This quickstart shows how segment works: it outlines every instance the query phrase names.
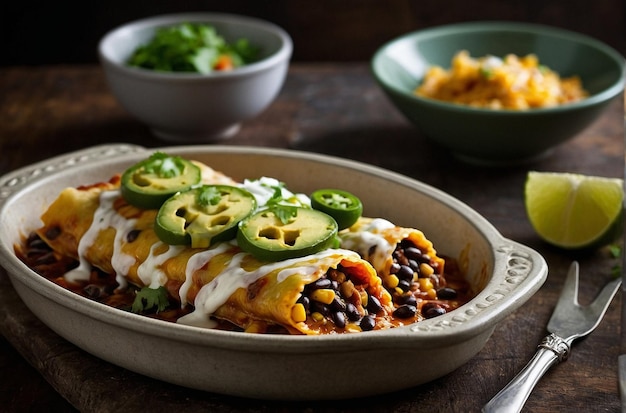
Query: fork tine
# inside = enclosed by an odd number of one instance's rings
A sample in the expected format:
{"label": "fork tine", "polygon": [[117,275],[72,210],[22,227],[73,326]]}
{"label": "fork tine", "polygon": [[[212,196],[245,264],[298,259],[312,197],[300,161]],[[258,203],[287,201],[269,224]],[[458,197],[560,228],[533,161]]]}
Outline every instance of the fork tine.
{"label": "fork tine", "polygon": [[561,294],[557,303],[557,308],[561,305],[566,305],[571,308],[571,304],[578,305],[578,296],[579,274],[579,265],[577,261],[573,261],[570,266],[568,272],[564,285],[563,285]]}
{"label": "fork tine", "polygon": [[589,307],[595,314],[599,314],[603,313],[612,300],[618,289],[621,284],[621,278],[615,278],[615,279],[606,284],[594,300],[589,306]]}

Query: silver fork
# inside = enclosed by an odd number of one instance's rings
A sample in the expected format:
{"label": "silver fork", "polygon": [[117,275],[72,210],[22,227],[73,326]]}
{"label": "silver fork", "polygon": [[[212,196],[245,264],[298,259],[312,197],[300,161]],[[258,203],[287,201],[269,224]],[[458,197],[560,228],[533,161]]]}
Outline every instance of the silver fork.
{"label": "silver fork", "polygon": [[621,284],[621,278],[617,278],[607,283],[591,304],[587,306],[579,306],[578,299],[579,265],[575,260],[571,265],[559,299],[547,326],[547,330],[550,334],[545,337],[539,345],[535,354],[525,367],[497,394],[481,410],[486,413],[497,412],[520,412],[533,389],[542,376],[554,365],[566,360],[569,355],[573,341],[589,334],[598,326]]}

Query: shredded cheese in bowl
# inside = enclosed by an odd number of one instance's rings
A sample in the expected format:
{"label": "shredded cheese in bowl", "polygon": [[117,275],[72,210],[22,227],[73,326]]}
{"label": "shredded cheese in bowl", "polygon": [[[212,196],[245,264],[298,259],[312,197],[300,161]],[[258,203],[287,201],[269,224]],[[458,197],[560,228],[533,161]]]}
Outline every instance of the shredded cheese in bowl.
{"label": "shredded cheese in bowl", "polygon": [[444,101],[484,108],[521,110],[535,108],[552,107],[584,99],[588,94],[583,88],[579,77],[561,78],[558,73],[539,63],[537,56],[532,54],[521,57],[511,54],[504,57],[486,56],[479,58],[472,58],[467,51],[460,51],[453,57],[451,69],[446,70],[439,66],[434,66],[429,69],[422,83],[415,91],[417,95]]}

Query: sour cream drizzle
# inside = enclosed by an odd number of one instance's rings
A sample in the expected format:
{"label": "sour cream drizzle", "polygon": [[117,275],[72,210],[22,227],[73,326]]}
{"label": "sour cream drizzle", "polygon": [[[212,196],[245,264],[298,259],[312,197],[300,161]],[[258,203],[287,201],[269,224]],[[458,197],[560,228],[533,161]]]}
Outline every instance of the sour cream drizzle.
{"label": "sour cream drizzle", "polygon": [[340,235],[341,241],[341,246],[349,250],[357,251],[362,257],[371,262],[373,267],[378,270],[384,269],[387,259],[394,251],[396,246],[387,241],[379,232],[385,229],[396,227],[390,221],[380,218],[376,218],[359,230],[359,232],[349,232]]}
{"label": "sour cream drizzle", "polygon": [[[240,264],[247,254],[242,252],[234,255],[224,270],[210,282],[201,288],[195,299],[193,312],[178,319],[179,323],[213,329],[217,323],[209,318],[238,288],[246,288],[264,276],[278,270],[277,281],[282,282],[291,276],[297,274],[307,277],[319,269],[320,262],[340,253],[343,257],[359,258],[359,254],[367,253],[372,245],[377,245],[376,252],[377,256],[384,256],[391,246],[383,237],[369,232],[393,226],[390,222],[383,219],[374,219],[362,232],[342,241],[342,247],[347,249],[328,249],[313,255],[266,264],[253,271],[246,271]],[[124,277],[136,261],[136,257],[122,253],[122,247],[126,241],[128,232],[134,229],[137,219],[127,219],[117,213],[113,206],[114,202],[121,194],[118,189],[100,193],[100,203],[94,214],[92,224],[80,240],[78,246],[79,266],[65,274],[65,279],[70,282],[88,281],[92,267],[85,257],[86,250],[94,244],[100,231],[113,227],[116,232],[111,263],[120,287],[125,288],[128,283]],[[166,275],[159,267],[168,260],[180,254],[186,247],[169,245],[166,251],[158,255],[154,252],[165,244],[159,241],[152,245],[148,257],[137,269],[137,275],[146,286],[154,288],[165,285],[168,279]],[[204,266],[215,256],[225,252],[232,247],[234,243],[223,243],[213,248],[201,251],[191,256],[185,268],[185,280],[181,286],[179,292],[182,307],[187,305],[187,294],[193,280],[193,274]],[[254,194],[259,205],[265,205],[274,193],[274,188],[281,183],[273,178],[263,178],[255,181],[248,181],[242,186]],[[294,194],[283,188],[283,198],[294,197],[304,204],[309,202],[307,196],[300,194]]]}
{"label": "sour cream drizzle", "polygon": [[168,279],[167,275],[159,268],[165,261],[178,255],[184,248],[184,246],[167,245],[168,249],[163,253],[156,255],[154,251],[166,244],[159,241],[151,246],[149,255],[146,259],[137,269],[137,275],[147,287],[155,289],[166,284]]}
{"label": "sour cream drizzle", "polygon": [[113,206],[114,201],[120,196],[120,190],[102,191],[99,198],[99,205],[95,212],[91,226],[81,238],[78,246],[79,266],[65,274],[64,278],[69,282],[89,281],[92,267],[85,257],[87,249],[93,245],[100,231],[112,227],[116,229],[116,233],[113,248],[112,265],[116,273],[116,280],[121,288],[126,287],[127,283],[123,275],[127,274],[128,269],[135,261],[134,257],[124,254],[121,249],[128,231],[132,229],[136,221],[135,219],[126,219],[117,213]]}
{"label": "sour cream drizzle", "polygon": [[188,261],[185,272],[185,280],[179,289],[179,293],[181,304],[181,308],[183,308],[188,304],[187,299],[187,294],[192,283],[194,273],[203,267],[215,256],[225,252],[234,244],[226,243],[222,243],[213,248],[196,253]]}
{"label": "sour cream drizzle", "polygon": [[269,200],[275,196],[276,189],[280,189],[283,200],[281,203],[288,204],[306,206],[310,206],[310,200],[307,195],[299,193],[295,194],[287,189],[281,182],[274,178],[268,177],[260,177],[262,178],[252,180],[246,179],[239,186],[252,194],[256,198],[258,208],[266,206]]}
{"label": "sour cream drizzle", "polygon": [[195,300],[195,308],[193,312],[178,319],[178,323],[206,328],[213,328],[217,323],[209,318],[219,307],[226,303],[229,297],[239,288],[246,288],[264,276],[274,271],[282,269],[277,275],[277,279],[280,283],[293,274],[300,274],[306,277],[318,270],[320,261],[337,254],[344,256],[358,258],[358,254],[352,251],[329,249],[310,256],[271,263],[262,266],[255,270],[249,272],[241,267],[241,261],[248,255],[244,253],[239,253],[233,256],[227,267],[216,277],[210,282],[201,288]]}

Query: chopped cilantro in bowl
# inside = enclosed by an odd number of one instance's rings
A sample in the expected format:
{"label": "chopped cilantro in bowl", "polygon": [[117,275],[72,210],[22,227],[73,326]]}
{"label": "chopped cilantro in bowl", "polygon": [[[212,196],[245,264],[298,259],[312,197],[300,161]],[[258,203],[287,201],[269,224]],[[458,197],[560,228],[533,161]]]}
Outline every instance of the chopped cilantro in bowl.
{"label": "chopped cilantro in bowl", "polygon": [[229,70],[256,61],[260,50],[244,38],[239,39],[232,43],[228,43],[211,25],[199,23],[183,23],[177,25],[159,28],[149,43],[137,47],[127,63],[131,66],[166,72],[186,72],[206,74],[215,71]]}

